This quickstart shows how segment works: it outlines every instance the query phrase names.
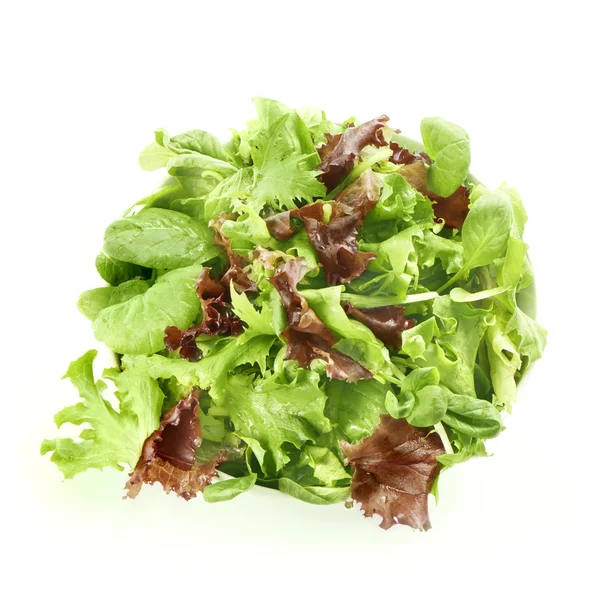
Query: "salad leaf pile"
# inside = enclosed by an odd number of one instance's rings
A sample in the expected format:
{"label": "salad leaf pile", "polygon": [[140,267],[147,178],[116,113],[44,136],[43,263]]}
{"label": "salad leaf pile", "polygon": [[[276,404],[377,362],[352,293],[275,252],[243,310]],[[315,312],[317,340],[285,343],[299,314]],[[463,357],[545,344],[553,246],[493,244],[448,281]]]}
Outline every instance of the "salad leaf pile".
{"label": "salad leaf pile", "polygon": [[160,129],[138,159],[143,170],[166,169],[169,177],[157,192],[137,202],[107,228],[95,268],[108,285],[83,292],[77,306],[92,323],[95,336],[115,353],[117,363],[96,380],[93,372],[94,350],[71,363],[66,375],[78,389],[82,401],[57,413],[55,423],[83,426],[78,440],[62,437],[43,441],[42,448],[68,479],[90,468],[130,469],[126,496],[135,497],[145,483],[156,483],[187,500],[201,493],[208,502],[229,500],[259,484],[314,504],[359,502],[366,516],[380,515],[384,529],[398,523],[424,530],[430,528],[427,501],[443,469],[486,453],[485,441],[501,433],[504,413],[514,407],[517,381],[544,350],[546,333],[520,305],[521,293],[534,283],[523,235],[527,217],[519,194],[509,186],[490,191],[469,176],[470,142],[465,130],[436,116],[421,121],[422,146],[405,138],[383,115],[361,124],[352,119],[340,124],[329,121],[320,109],[292,110],[274,100],[254,99],[258,117],[224,144],[208,132],[194,130],[172,137]]}

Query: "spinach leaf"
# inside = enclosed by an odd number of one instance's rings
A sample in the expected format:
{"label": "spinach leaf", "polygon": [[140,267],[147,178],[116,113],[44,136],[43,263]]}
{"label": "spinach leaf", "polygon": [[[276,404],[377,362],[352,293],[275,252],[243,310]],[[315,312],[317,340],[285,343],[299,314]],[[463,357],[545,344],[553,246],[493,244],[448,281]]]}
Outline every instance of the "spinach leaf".
{"label": "spinach leaf", "polygon": [[188,198],[189,194],[178,184],[173,185],[170,181],[154,193],[141,199],[127,209],[122,216],[126,217],[136,213],[139,206],[142,211],[145,208],[157,208],[172,209],[177,202]]}
{"label": "spinach leaf", "polygon": [[395,419],[406,418],[413,410],[415,405],[416,399],[415,395],[409,391],[402,391],[398,397],[390,391],[388,391],[385,400],[385,407],[390,416]]}
{"label": "spinach leaf", "polygon": [[[503,183],[494,193],[503,197],[506,202],[510,205],[512,215],[512,219],[510,231],[510,235],[519,239],[522,239],[526,222],[528,217],[521,198],[517,190],[509,187]],[[479,198],[491,192],[484,186],[479,184],[472,188],[470,195],[471,204],[474,204]]]}
{"label": "spinach leaf", "polygon": [[430,343],[432,342],[433,338],[439,336],[440,332],[435,317],[431,317],[418,324],[414,327],[402,332],[402,343],[401,352],[409,356],[414,362],[418,359],[424,359],[424,353]]}
{"label": "spinach leaf", "polygon": [[350,487],[335,487],[303,486],[287,478],[280,478],[278,486],[279,490],[304,502],[319,505],[326,505],[338,503],[347,500],[350,495]]}
{"label": "spinach leaf", "polygon": [[228,161],[228,155],[223,146],[215,136],[205,131],[195,129],[170,138],[165,130],[161,129],[155,131],[155,141],[148,145],[140,154],[139,161],[141,168],[147,171],[152,171],[167,166],[171,158],[178,155],[189,154],[202,154],[223,161]]}
{"label": "spinach leaf", "polygon": [[505,195],[494,192],[487,192],[476,200],[469,211],[462,228],[463,260],[463,268],[437,290],[441,292],[466,275],[473,268],[489,265],[494,261],[505,257],[510,232],[513,221],[513,213],[510,203]]}
{"label": "spinach leaf", "polygon": [[214,234],[205,223],[178,212],[157,208],[149,208],[135,215],[114,221],[107,229],[104,238],[104,251],[109,255],[120,260],[158,269],[175,269],[196,263],[205,262],[219,255],[222,251],[213,242]]}
{"label": "spinach leaf", "polygon": [[488,265],[496,258],[500,258],[505,255],[512,219],[512,211],[510,205],[503,196],[494,192],[489,192],[477,200],[472,206],[468,214],[462,229],[463,256],[465,265],[463,270],[472,269],[476,267]]}
{"label": "spinach leaf", "polygon": [[389,395],[386,399],[386,407],[390,415],[394,418],[405,418],[411,424],[417,427],[425,427],[434,425],[440,421],[446,412],[448,393],[438,385],[440,380],[440,375],[437,369],[432,367],[414,369],[402,382],[400,397]]}
{"label": "spinach leaf", "polygon": [[169,174],[175,177],[180,184],[191,197],[201,197],[207,195],[221,182],[237,172],[237,168],[229,163],[206,155],[193,153],[191,154],[183,154],[175,156],[169,160],[167,166]]}
{"label": "spinach leaf", "polygon": [[153,171],[165,167],[169,161],[175,154],[173,151],[156,142],[152,142],[141,151],[138,161],[139,165],[144,171]]}
{"label": "spinach leaf", "polygon": [[98,272],[102,278],[111,285],[116,286],[129,280],[136,278],[149,278],[151,274],[150,270],[139,265],[126,262],[116,259],[102,251],[96,258],[95,265]]}
{"label": "spinach leaf", "polygon": [[164,129],[156,131],[157,141],[172,151],[177,154],[196,153],[214,158],[226,162],[228,161],[228,155],[220,141],[211,133],[198,129],[194,129],[170,138]]}
{"label": "spinach leaf", "polygon": [[410,413],[406,416],[406,420],[412,425],[416,427],[426,427],[434,425],[440,421],[446,413],[447,407],[447,393],[444,389],[437,385],[428,385],[418,390],[415,394],[416,400]]}
{"label": "spinach leaf", "polygon": [[150,354],[164,349],[164,329],[172,324],[182,329],[188,328],[194,321],[200,309],[200,303],[195,288],[195,283],[200,271],[200,266],[191,266],[185,268],[177,269],[158,277],[154,285],[145,292],[127,300],[101,310],[94,322],[94,332],[97,339],[103,342],[118,354]]}
{"label": "spinach leaf", "polygon": [[471,159],[469,136],[462,128],[439,117],[432,117],[421,120],[421,135],[427,153],[434,161],[428,172],[428,188],[440,197],[447,197],[453,194],[464,181],[468,173]]}
{"label": "spinach leaf", "polygon": [[88,290],[82,293],[77,302],[77,307],[84,316],[93,321],[103,309],[109,306],[123,302],[147,291],[151,285],[151,281],[139,280],[131,280],[123,283],[115,287],[105,287]]}
{"label": "spinach leaf", "polygon": [[453,429],[465,435],[477,438],[485,439],[494,437],[498,435],[502,429],[502,423],[500,414],[496,408],[490,402],[464,395],[459,395],[453,394],[448,397],[447,404],[447,411],[442,420]]}
{"label": "spinach leaf", "polygon": [[402,391],[418,392],[422,389],[428,386],[438,386],[440,379],[439,371],[434,367],[426,367],[424,368],[419,368],[412,371],[404,380],[402,386]]}
{"label": "spinach leaf", "polygon": [[206,487],[203,492],[204,501],[211,503],[230,500],[247,491],[254,487],[257,477],[256,473],[252,473],[246,476],[230,479],[213,483]]}

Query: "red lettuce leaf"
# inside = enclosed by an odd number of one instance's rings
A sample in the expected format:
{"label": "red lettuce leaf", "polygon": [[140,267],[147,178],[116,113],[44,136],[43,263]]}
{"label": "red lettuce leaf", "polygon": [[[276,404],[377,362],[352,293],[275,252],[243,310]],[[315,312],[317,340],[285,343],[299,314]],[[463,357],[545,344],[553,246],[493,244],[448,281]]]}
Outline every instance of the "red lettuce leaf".
{"label": "red lettuce leaf", "polygon": [[393,152],[389,160],[391,162],[395,164],[411,164],[415,162],[421,161],[431,165],[431,159],[425,152],[415,153],[410,152],[408,148],[400,147],[397,143],[392,141],[390,144],[390,148]]}
{"label": "red lettuce leaf", "polygon": [[304,368],[309,368],[312,361],[316,359],[322,359],[326,364],[326,372],[330,379],[338,379],[355,382],[361,379],[372,378],[372,373],[348,356],[336,351],[332,347],[336,340],[333,334],[308,305],[306,301],[297,291],[297,285],[308,271],[302,259],[294,259],[279,265],[270,281],[279,293],[288,317],[288,327],[281,333],[287,343],[286,359],[298,361],[299,365]]}
{"label": "red lettuce leaf", "polygon": [[402,332],[415,326],[415,321],[411,319],[406,319],[404,315],[404,307],[394,306],[388,306],[366,309],[358,309],[350,303],[344,303],[343,306],[347,314],[365,325],[373,332],[376,337],[386,344],[393,347],[400,348],[402,344]]}
{"label": "red lettuce leaf", "polygon": [[356,160],[363,148],[369,145],[380,147],[386,144],[383,132],[389,118],[383,115],[356,127],[351,126],[341,135],[327,136],[327,143],[318,150],[321,160],[319,168],[322,172],[321,178],[328,190],[334,189],[350,172],[354,166]]}
{"label": "red lettuce leaf", "polygon": [[278,250],[269,250],[258,245],[255,250],[251,251],[250,256],[251,259],[260,261],[267,269],[275,269],[277,265],[290,259],[290,255]]}
{"label": "red lettuce leaf", "polygon": [[179,349],[179,353],[182,358],[191,362],[197,362],[202,358],[203,354],[196,344],[195,340],[202,332],[198,326],[185,330],[180,329],[175,326],[168,326],[165,330],[164,344],[169,350],[176,351]]}
{"label": "red lettuce leaf", "polygon": [[185,330],[180,329],[175,326],[170,326],[165,329],[164,343],[168,349],[174,351],[178,349],[181,357],[191,362],[196,362],[202,358],[202,352],[197,346],[195,341],[198,336],[203,334],[212,336],[230,334],[234,336],[241,335],[243,328],[240,319],[232,312],[230,304],[230,288],[223,285],[223,277],[219,282],[215,282],[211,277],[209,268],[202,268],[196,283],[196,292],[200,299],[203,314],[201,323]]}
{"label": "red lettuce leaf", "polygon": [[431,528],[428,512],[428,495],[441,468],[436,457],[444,453],[443,445],[438,435],[423,429],[415,428],[404,420],[396,420],[385,414],[373,434],[354,445],[340,440],[340,446],[346,455],[349,462],[355,469],[351,485],[352,499],[361,504],[365,517],[372,517],[375,513],[382,517],[381,527],[387,529],[396,524],[404,524],[416,529],[427,530]]}
{"label": "red lettuce leaf", "polygon": [[316,149],[322,162],[329,157],[332,153],[338,144],[342,136],[342,133],[337,134],[325,133],[326,143]]}
{"label": "red lettuce leaf", "polygon": [[204,267],[200,272],[199,276],[196,282],[196,294],[201,300],[214,299],[229,293],[229,289],[219,282],[215,282],[212,278],[210,268]]}
{"label": "red lettuce leaf", "polygon": [[167,412],[161,420],[159,429],[148,437],[144,444],[140,458],[126,485],[127,497],[135,499],[144,483],[159,482],[167,493],[172,491],[187,500],[194,497],[206,487],[217,474],[216,466],[226,458],[222,452],[218,454],[205,464],[196,464],[196,453],[202,442],[200,420],[198,416],[200,392],[199,388],[194,388],[190,394]]}
{"label": "red lettuce leaf", "polygon": [[267,217],[265,221],[270,234],[275,238],[279,240],[283,240],[287,239],[296,233],[297,228],[292,225],[291,220],[291,213],[296,211],[287,211],[279,213]]}
{"label": "red lettuce leaf", "polygon": [[340,283],[346,283],[365,272],[368,263],[377,257],[376,253],[359,251],[357,239],[358,234],[357,225],[361,218],[359,213],[340,216],[333,215],[327,225],[315,219],[305,219],[304,222],[307,233],[326,273],[326,280],[328,285],[336,285]]}
{"label": "red lettuce leaf", "polygon": [[338,212],[346,214],[359,214],[362,220],[370,210],[376,205],[379,200],[380,194],[380,182],[378,178],[371,170],[367,170],[355,181],[349,185],[337,195],[333,202],[337,208]]}
{"label": "red lettuce leaf", "polygon": [[468,190],[467,186],[461,185],[452,195],[446,198],[439,197],[434,195],[429,197],[436,202],[433,206],[434,213],[437,218],[445,220],[445,226],[460,229],[464,223],[469,209],[469,198],[467,194]]}
{"label": "red lettuce leaf", "polygon": [[215,243],[223,248],[227,255],[229,263],[229,267],[221,279],[221,283],[228,291],[231,283],[233,283],[234,287],[238,293],[254,293],[258,291],[256,284],[248,276],[244,269],[248,265],[248,261],[241,255],[233,250],[231,246],[231,240],[222,234],[222,228],[223,222],[237,217],[235,213],[230,214],[224,213],[218,219],[211,220],[210,225],[215,232]]}
{"label": "red lettuce leaf", "polygon": [[238,335],[242,332],[240,319],[231,311],[230,300],[230,287],[226,277],[228,272],[217,282],[211,279],[209,268],[203,268],[196,283],[196,292],[200,299],[203,312],[203,320],[197,328],[198,332],[196,336],[202,333],[209,335],[227,334]]}
{"label": "red lettuce leaf", "polygon": [[[267,218],[267,225],[273,238],[286,239],[297,231],[290,218],[295,217],[302,220],[310,240],[326,273],[326,277],[328,285],[336,285],[340,283],[347,283],[364,272],[369,261],[376,258],[376,254],[363,252],[358,249],[358,225],[379,199],[379,181],[371,171],[367,171],[340,193],[334,201],[328,202],[319,201],[301,208],[288,211]],[[325,206],[331,209],[328,224],[323,223]]]}
{"label": "red lettuce leaf", "polygon": [[308,368],[313,360],[318,359],[323,360],[326,364],[325,370],[329,378],[355,383],[359,380],[372,378],[372,373],[350,357],[332,348],[317,335],[301,333],[289,327],[281,333],[288,344],[288,350],[286,354],[286,360],[296,360],[303,368]]}
{"label": "red lettuce leaf", "polygon": [[204,334],[212,336],[230,334],[234,336],[241,335],[243,328],[240,319],[232,312],[230,302],[230,285],[234,287],[238,293],[253,293],[258,291],[256,283],[250,279],[244,269],[249,263],[243,256],[231,249],[231,240],[222,234],[222,226],[225,220],[231,218],[236,215],[222,214],[219,219],[211,221],[211,226],[215,231],[215,243],[224,249],[228,257],[229,265],[227,270],[218,282],[212,279],[209,268],[203,268],[200,273],[196,285],[196,292],[201,301],[202,313],[202,322],[185,331],[173,326],[167,327],[164,340],[165,346],[169,349],[174,351],[178,349],[181,357],[192,362],[196,362],[202,358],[202,352],[197,346],[195,340],[199,335]]}
{"label": "red lettuce leaf", "polygon": [[468,197],[468,188],[462,184],[451,196],[445,198],[437,195],[427,189],[427,168],[424,162],[417,161],[402,168],[401,174],[408,182],[412,186],[422,194],[428,197],[434,202],[433,209],[436,218],[445,220],[445,226],[459,229],[461,228],[468,213],[469,198]]}

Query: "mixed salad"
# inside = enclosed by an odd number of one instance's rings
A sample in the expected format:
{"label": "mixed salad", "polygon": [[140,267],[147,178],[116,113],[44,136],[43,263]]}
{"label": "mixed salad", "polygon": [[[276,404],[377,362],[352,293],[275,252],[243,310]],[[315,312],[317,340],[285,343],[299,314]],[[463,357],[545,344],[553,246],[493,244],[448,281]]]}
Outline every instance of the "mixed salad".
{"label": "mixed salad", "polygon": [[108,285],[83,292],[77,306],[92,323],[95,337],[115,353],[116,363],[94,378],[94,349],[72,362],[65,376],[77,387],[82,401],[57,413],[55,423],[83,426],[78,440],[62,437],[43,441],[42,448],[67,478],[92,468],[130,469],[125,495],[134,499],[144,484],[156,483],[187,500],[201,493],[207,502],[229,500],[259,484],[314,504],[359,503],[366,516],[380,515],[383,529],[399,523],[421,530],[429,529],[428,500],[443,469],[486,453],[485,441],[503,431],[503,414],[513,408],[518,380],[544,350],[546,333],[519,304],[520,292],[533,284],[533,276],[522,235],[527,217],[518,192],[506,186],[491,191],[469,177],[470,141],[464,129],[436,116],[421,122],[422,145],[407,139],[382,116],[360,124],[354,119],[335,124],[316,108],[292,110],[273,100],[256,98],[258,118],[224,144],[206,131],[194,130],[172,137],[160,129],[138,159],[143,170],[166,169],[170,177],[162,188],[138,202],[107,228],[95,268]]}

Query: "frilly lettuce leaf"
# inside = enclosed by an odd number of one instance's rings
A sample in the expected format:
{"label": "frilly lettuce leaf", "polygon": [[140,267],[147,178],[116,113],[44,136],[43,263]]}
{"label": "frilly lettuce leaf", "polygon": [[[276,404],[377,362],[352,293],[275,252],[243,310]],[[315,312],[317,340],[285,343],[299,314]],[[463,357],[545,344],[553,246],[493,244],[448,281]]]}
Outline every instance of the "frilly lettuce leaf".
{"label": "frilly lettuce leaf", "polygon": [[65,376],[70,379],[79,392],[82,402],[63,409],[55,417],[55,423],[59,427],[65,423],[87,426],[80,432],[80,440],[76,441],[71,438],[56,438],[52,440],[44,440],[41,449],[42,454],[52,452],[51,459],[68,479],[87,469],[109,467],[122,470],[125,463],[132,469],[138,461],[143,444],[147,437],[158,428],[164,395],[154,378],[131,371],[119,373],[114,377],[119,405],[118,412],[103,396],[107,388],[102,380],[94,381],[93,362],[98,352],[91,350],[71,364]]}
{"label": "frilly lettuce leaf", "polygon": [[326,397],[319,387],[319,374],[306,370],[298,370],[297,378],[291,384],[282,384],[272,379],[262,380],[255,380],[245,375],[237,375],[230,378],[223,399],[236,433],[240,438],[249,443],[265,474],[275,474],[289,461],[289,457],[282,447],[285,442],[299,448],[309,440],[315,441],[320,434],[331,430],[331,424],[324,414]]}

